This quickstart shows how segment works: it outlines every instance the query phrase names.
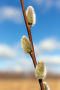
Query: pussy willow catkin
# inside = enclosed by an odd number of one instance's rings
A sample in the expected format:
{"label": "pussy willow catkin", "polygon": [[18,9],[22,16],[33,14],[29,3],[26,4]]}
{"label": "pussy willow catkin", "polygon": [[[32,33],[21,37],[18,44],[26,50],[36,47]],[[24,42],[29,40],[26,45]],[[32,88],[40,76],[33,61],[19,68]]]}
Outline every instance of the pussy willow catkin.
{"label": "pussy willow catkin", "polygon": [[41,61],[39,61],[36,67],[36,77],[39,79],[44,79],[46,75],[47,71],[46,70],[46,65]]}
{"label": "pussy willow catkin", "polygon": [[23,36],[21,40],[21,44],[23,49],[25,53],[31,53],[32,49],[31,43],[30,43],[29,39],[25,36]]}
{"label": "pussy willow catkin", "polygon": [[33,7],[31,6],[29,6],[26,11],[26,13],[28,24],[33,25],[35,25],[36,21],[36,15]]}

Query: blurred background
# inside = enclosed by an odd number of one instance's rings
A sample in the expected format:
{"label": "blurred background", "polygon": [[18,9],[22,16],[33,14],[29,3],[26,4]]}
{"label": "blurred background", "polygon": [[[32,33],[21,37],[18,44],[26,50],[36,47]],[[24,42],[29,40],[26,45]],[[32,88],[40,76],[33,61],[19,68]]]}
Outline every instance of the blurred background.
{"label": "blurred background", "polygon": [[[21,37],[24,35],[28,36],[22,12],[20,0],[0,0],[0,90],[29,90],[39,90],[39,85],[35,75],[35,71],[32,60],[30,56],[25,54],[22,49],[21,46]],[[25,8],[26,10],[28,6],[33,6],[35,10],[36,16],[36,25],[31,27],[32,36],[34,44],[36,59],[37,57],[37,63],[40,60],[44,62],[46,64],[47,68],[47,76],[45,81],[47,81],[48,85],[49,85],[51,90],[60,90],[60,0],[24,0]]]}

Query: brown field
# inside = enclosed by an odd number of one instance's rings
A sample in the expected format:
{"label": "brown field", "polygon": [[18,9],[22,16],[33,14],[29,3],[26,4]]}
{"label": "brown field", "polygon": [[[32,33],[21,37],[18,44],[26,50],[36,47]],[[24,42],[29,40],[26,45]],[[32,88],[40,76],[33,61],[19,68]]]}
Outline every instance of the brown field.
{"label": "brown field", "polygon": [[[0,90],[40,90],[39,87],[39,82],[38,84],[37,80],[33,79],[0,79]],[[52,79],[47,79],[46,81],[50,87],[51,90],[60,90],[60,79],[59,78],[57,79],[58,78],[54,79],[50,78]]]}

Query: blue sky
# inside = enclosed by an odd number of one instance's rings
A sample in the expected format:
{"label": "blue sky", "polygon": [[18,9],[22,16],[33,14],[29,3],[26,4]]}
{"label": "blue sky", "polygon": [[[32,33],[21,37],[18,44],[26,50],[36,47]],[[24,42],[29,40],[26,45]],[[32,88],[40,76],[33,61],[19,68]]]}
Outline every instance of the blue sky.
{"label": "blue sky", "polygon": [[[21,7],[20,0],[0,0],[0,70],[3,71],[20,71],[24,70],[28,71],[29,70],[33,70],[34,68],[33,69],[33,64],[31,59],[29,55],[25,55],[21,47],[21,38],[24,34],[25,35],[28,37],[28,36],[26,28],[24,21]],[[48,70],[56,72],[54,71],[57,70],[55,71],[59,73],[60,73],[60,0],[33,0],[28,2],[25,0],[24,0],[25,8],[26,10],[29,5],[34,7],[34,8],[36,15],[36,25],[31,28],[32,36],[35,48],[36,55],[37,59],[37,61],[42,60],[46,63],[47,67]]]}

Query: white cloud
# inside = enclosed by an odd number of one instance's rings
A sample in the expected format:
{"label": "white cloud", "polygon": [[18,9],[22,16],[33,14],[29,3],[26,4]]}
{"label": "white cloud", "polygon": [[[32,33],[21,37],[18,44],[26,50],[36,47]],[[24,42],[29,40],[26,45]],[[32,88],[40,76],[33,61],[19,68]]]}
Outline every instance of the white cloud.
{"label": "white cloud", "polygon": [[[5,72],[18,73],[23,72],[22,68],[19,66],[14,66],[16,65],[12,66],[13,65],[9,66],[6,66],[8,67],[1,69],[0,67],[0,72]],[[8,64],[7,63],[7,65],[8,65]]]}
{"label": "white cloud", "polygon": [[60,64],[60,55],[55,54],[54,56],[54,54],[50,55],[50,53],[48,56],[48,53],[44,54],[42,53],[45,52],[53,52],[51,51],[56,52],[56,50],[60,50],[60,41],[57,40],[53,38],[48,38],[46,39],[45,39],[41,41],[40,42],[39,44],[35,45],[35,51],[37,56],[37,60],[41,60],[45,62],[45,63],[56,64]]}
{"label": "white cloud", "polygon": [[60,64],[60,56],[58,55],[41,55],[43,56],[39,55],[38,58],[40,60],[44,61],[45,63],[52,64]]}
{"label": "white cloud", "polygon": [[55,3],[56,8],[60,9],[60,0],[56,0],[58,1]]}
{"label": "white cloud", "polygon": [[[3,59],[7,58],[6,64],[7,63],[4,70],[6,71],[13,72],[27,72],[32,70],[33,72],[34,70],[34,66],[30,56],[27,56],[25,53],[24,55],[24,51],[23,53],[20,47],[20,49],[18,49],[18,53],[17,54],[18,54],[16,58],[15,58],[17,49],[16,51],[16,46],[15,49],[13,49],[10,47],[6,45],[0,45],[0,58],[5,58]],[[60,42],[52,38],[48,38],[50,39],[46,39],[42,41],[38,44],[36,48],[40,51],[38,52],[43,51],[50,51],[58,49],[60,49]],[[47,63],[47,65],[52,64],[56,65],[54,64],[60,64],[60,56],[55,54],[56,55],[46,55],[48,54],[44,55],[42,54],[41,56],[40,52],[37,57],[37,61],[40,60],[45,61],[43,62]],[[9,61],[8,62],[8,58],[13,58],[14,56],[14,59]],[[19,46],[17,47],[19,48]]]}
{"label": "white cloud", "polygon": [[39,52],[50,51],[48,52],[56,50],[60,50],[60,42],[53,38],[50,38],[46,39],[42,41],[39,41],[41,42],[37,45],[35,45],[35,49],[36,53],[37,54],[41,53]]}
{"label": "white cloud", "polygon": [[4,7],[0,7],[0,22],[7,20],[9,20],[15,23],[22,23],[23,19],[22,14],[22,12],[19,8],[6,6]]}
{"label": "white cloud", "polygon": [[13,66],[15,67],[10,68],[12,67],[9,68],[8,66],[7,71],[10,72],[15,73],[13,72],[18,73],[23,72],[22,68],[19,66]]}
{"label": "white cloud", "polygon": [[32,58],[25,55],[23,54],[25,53],[21,53],[24,55],[20,56],[22,57],[18,59],[18,63],[20,67],[21,67],[23,72],[32,71],[34,70],[34,66],[32,60],[30,59]]}
{"label": "white cloud", "polygon": [[60,0],[33,0],[33,2],[34,2],[38,5],[44,7],[45,9],[55,7],[55,8],[59,8],[60,10]]}
{"label": "white cloud", "polygon": [[12,58],[16,56],[16,51],[7,45],[1,44],[0,45],[0,58]]}

